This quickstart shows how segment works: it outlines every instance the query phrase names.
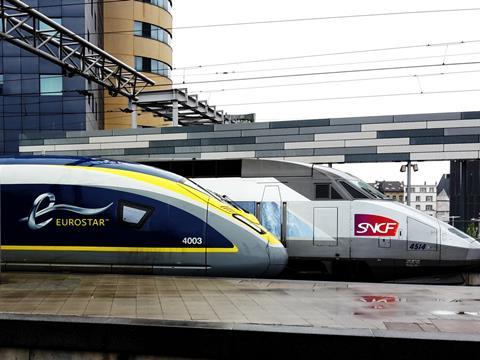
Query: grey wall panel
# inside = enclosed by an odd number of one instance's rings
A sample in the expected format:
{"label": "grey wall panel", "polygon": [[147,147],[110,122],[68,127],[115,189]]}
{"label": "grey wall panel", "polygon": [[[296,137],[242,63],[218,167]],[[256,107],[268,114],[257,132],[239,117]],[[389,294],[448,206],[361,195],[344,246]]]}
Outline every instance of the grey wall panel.
{"label": "grey wall panel", "polygon": [[277,128],[277,129],[255,130],[243,130],[241,134],[243,136],[266,136],[287,135],[295,135],[299,134],[299,128]]}
{"label": "grey wall panel", "polygon": [[377,147],[352,147],[350,148],[329,148],[315,149],[314,155],[336,155],[357,154],[373,154],[377,153]]}
{"label": "grey wall panel", "polygon": [[270,122],[270,128],[272,129],[281,128],[302,127],[323,126],[329,126],[330,124],[330,119],[316,119],[312,120],[300,120],[286,121]]}
{"label": "grey wall panel", "polygon": [[300,149],[298,150],[274,150],[256,151],[255,154],[256,157],[260,157],[264,158],[269,157],[280,157],[301,156],[312,156],[313,154],[313,149]]}
{"label": "grey wall panel", "polygon": [[445,129],[445,136],[464,135],[480,134],[480,127],[474,127],[472,128],[453,128]]}
{"label": "grey wall panel", "polygon": [[172,147],[158,147],[154,148],[138,148],[126,149],[124,150],[126,155],[130,155],[159,154],[173,154],[176,150]]}
{"label": "grey wall panel", "polygon": [[278,136],[256,137],[256,143],[271,143],[286,142],[290,142],[295,141],[293,142],[302,141],[313,141],[314,139],[314,134],[310,134],[306,135],[292,135]]}
{"label": "grey wall panel", "polygon": [[255,137],[236,137],[234,138],[207,138],[201,139],[201,145],[222,145],[241,144],[251,144],[255,143]]}
{"label": "grey wall panel", "polygon": [[200,132],[188,133],[188,139],[202,139],[206,138],[210,139],[215,138],[224,138],[239,137],[242,135],[241,131],[220,131],[216,132]]}
{"label": "grey wall panel", "polygon": [[222,124],[214,125],[214,131],[222,131],[241,130],[266,129],[270,127],[270,123],[268,122],[261,122],[257,123],[249,123],[227,124]]}
{"label": "grey wall panel", "polygon": [[394,116],[394,122],[408,122],[423,121],[448,120],[452,120],[461,119],[461,112],[451,112],[449,113],[436,113],[420,114],[398,115]]}
{"label": "grey wall panel", "polygon": [[89,143],[89,138],[85,137],[81,137],[83,138],[70,138],[50,139],[45,139],[44,142],[45,145],[70,144],[80,144]]}
{"label": "grey wall panel", "polygon": [[398,154],[369,154],[371,155],[365,154],[358,154],[345,155],[345,163],[352,162],[389,162],[402,161],[406,161],[410,160],[410,153],[400,153]]}
{"label": "grey wall panel", "polygon": [[66,137],[71,137],[75,138],[84,137],[90,137],[113,136],[113,130],[99,130],[95,131],[70,131],[66,133]]}
{"label": "grey wall panel", "polygon": [[412,137],[419,137],[426,136],[430,137],[437,136],[444,136],[444,129],[413,129],[411,130],[396,130],[378,131],[377,136],[379,139],[384,138],[391,138]]}
{"label": "grey wall panel", "polygon": [[154,141],[150,141],[150,147],[169,147],[174,146],[172,147],[193,146],[200,146],[201,144],[201,140],[199,139],[190,139],[188,140],[172,140]]}
{"label": "grey wall panel", "polygon": [[339,125],[339,126],[317,127],[313,127],[301,128],[300,130],[300,134],[305,134],[326,133],[333,133],[352,132],[361,131],[361,125]]}
{"label": "grey wall panel", "polygon": [[44,145],[44,140],[42,139],[38,139],[36,140],[21,140],[20,145],[21,143],[21,146],[41,145]]}
{"label": "grey wall panel", "polygon": [[263,144],[248,144],[232,145],[228,145],[228,151],[238,151],[259,150],[283,150],[285,145],[284,143],[267,143]]}
{"label": "grey wall panel", "polygon": [[214,130],[214,126],[212,125],[193,125],[195,126],[181,127],[162,127],[161,129],[161,133],[169,134],[172,133],[179,133],[186,132],[190,133],[199,132],[213,132]]}
{"label": "grey wall panel", "polygon": [[479,142],[480,140],[478,135],[459,135],[457,136],[449,136],[427,137],[414,137],[410,138],[410,145],[435,144],[447,144],[460,143]]}
{"label": "grey wall panel", "polygon": [[217,145],[213,146],[197,146],[177,147],[175,149],[175,153],[186,153],[199,152],[197,153],[211,152],[228,151],[228,146],[226,145]]}
{"label": "grey wall panel", "polygon": [[78,153],[79,156],[109,156],[124,155],[125,153],[123,149],[107,149],[103,150],[94,151],[90,150],[79,150]]}
{"label": "grey wall panel", "polygon": [[462,112],[461,114],[461,118],[464,119],[480,119],[480,111],[476,111],[474,112]]}
{"label": "grey wall panel", "polygon": [[388,123],[393,122],[393,116],[374,116],[372,117],[361,117],[341,118],[331,119],[330,123],[332,124],[330,125],[350,125],[361,124],[384,123]]}

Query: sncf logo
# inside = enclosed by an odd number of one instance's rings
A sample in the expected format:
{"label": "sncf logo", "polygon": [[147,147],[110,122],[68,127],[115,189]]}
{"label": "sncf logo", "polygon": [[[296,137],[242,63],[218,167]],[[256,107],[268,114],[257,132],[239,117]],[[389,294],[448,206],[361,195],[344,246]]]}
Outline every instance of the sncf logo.
{"label": "sncf logo", "polygon": [[377,215],[367,214],[355,214],[355,235],[362,236],[373,236],[392,237],[396,235],[399,226],[398,222],[392,219],[385,217]]}

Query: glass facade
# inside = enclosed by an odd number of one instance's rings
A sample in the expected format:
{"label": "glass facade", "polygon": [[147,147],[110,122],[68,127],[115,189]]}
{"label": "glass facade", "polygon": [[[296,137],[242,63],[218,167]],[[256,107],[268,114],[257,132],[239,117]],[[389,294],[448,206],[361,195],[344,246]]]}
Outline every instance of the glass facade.
{"label": "glass facade", "polygon": [[158,7],[162,8],[168,12],[171,13],[172,7],[172,5],[170,1],[168,0],[139,0],[145,3],[148,3]]}
{"label": "glass facade", "polygon": [[135,36],[138,36],[152,39],[157,40],[166,44],[170,46],[172,37],[170,33],[164,29],[155,25],[139,21],[135,21],[134,28],[134,32]]}
{"label": "glass facade", "polygon": [[167,64],[161,61],[149,58],[143,57],[135,56],[135,69],[142,72],[148,72],[164,76],[170,78],[171,74],[171,67]]}
{"label": "glass facade", "polygon": [[63,92],[63,77],[60,75],[40,75],[40,96],[61,96]]}

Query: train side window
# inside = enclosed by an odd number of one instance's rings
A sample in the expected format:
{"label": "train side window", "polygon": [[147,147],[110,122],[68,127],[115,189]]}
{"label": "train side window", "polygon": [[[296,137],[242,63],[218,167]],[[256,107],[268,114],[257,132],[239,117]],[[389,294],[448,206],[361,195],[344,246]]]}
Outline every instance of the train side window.
{"label": "train side window", "polygon": [[360,191],[356,189],[351,185],[346,182],[342,181],[341,183],[342,185],[354,199],[362,199],[369,198],[364,194],[360,192]]}
{"label": "train side window", "polygon": [[140,205],[125,201],[120,201],[118,208],[118,217],[120,222],[126,225],[137,228],[141,228],[153,211],[151,207]]}

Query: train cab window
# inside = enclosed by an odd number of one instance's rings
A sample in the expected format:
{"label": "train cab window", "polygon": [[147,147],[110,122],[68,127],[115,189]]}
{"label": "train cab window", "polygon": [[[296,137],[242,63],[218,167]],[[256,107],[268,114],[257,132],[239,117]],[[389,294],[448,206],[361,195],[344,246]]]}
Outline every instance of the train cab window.
{"label": "train cab window", "polygon": [[343,197],[339,194],[335,188],[331,187],[331,199],[339,200],[343,200]]}
{"label": "train cab window", "polygon": [[338,200],[338,199],[342,200],[343,199],[341,195],[335,190],[330,183],[324,183],[322,184],[315,184],[315,199],[333,199]]}
{"label": "train cab window", "polygon": [[331,185],[327,183],[325,184],[315,184],[315,198],[318,199],[330,199],[330,193]]}
{"label": "train cab window", "polygon": [[342,181],[341,184],[348,192],[354,199],[364,199],[369,197],[367,196],[355,188],[351,185],[344,181]]}
{"label": "train cab window", "polygon": [[118,213],[119,211],[118,217],[121,222],[126,225],[132,227],[141,228],[153,211],[151,207],[144,206],[124,201],[119,202]]}

